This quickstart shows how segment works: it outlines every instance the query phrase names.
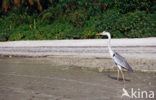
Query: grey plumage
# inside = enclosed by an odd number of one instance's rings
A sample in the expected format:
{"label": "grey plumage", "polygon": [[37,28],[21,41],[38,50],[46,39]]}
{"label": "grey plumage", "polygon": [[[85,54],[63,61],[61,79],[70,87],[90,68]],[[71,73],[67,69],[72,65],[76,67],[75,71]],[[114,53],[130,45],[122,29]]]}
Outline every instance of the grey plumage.
{"label": "grey plumage", "polygon": [[127,62],[124,57],[123,57],[116,52],[115,51],[112,58],[115,63],[123,68],[128,70],[129,72],[133,72],[133,70]]}
{"label": "grey plumage", "polygon": [[114,52],[111,48],[110,44],[111,38],[111,36],[109,32],[103,31],[103,32],[96,34],[99,35],[107,35],[108,37],[108,47],[110,55],[112,59],[115,63],[117,65],[118,69],[117,72],[118,70],[117,77],[117,81],[119,78],[119,70],[121,72],[123,80],[124,86],[125,88],[125,81],[124,74],[122,70],[122,68],[126,69],[130,72],[133,72],[133,70],[127,62],[124,57],[120,56],[117,52]]}

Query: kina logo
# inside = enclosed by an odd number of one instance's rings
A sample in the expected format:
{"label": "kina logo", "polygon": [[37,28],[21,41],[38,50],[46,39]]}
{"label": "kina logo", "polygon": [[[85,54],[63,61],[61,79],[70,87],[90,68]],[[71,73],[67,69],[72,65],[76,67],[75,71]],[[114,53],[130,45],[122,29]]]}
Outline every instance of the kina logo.
{"label": "kina logo", "polygon": [[154,99],[154,91],[150,91],[142,90],[139,88],[137,89],[131,88],[129,93],[124,87],[122,90],[123,92],[121,96],[121,98],[125,97],[132,98],[141,98]]}

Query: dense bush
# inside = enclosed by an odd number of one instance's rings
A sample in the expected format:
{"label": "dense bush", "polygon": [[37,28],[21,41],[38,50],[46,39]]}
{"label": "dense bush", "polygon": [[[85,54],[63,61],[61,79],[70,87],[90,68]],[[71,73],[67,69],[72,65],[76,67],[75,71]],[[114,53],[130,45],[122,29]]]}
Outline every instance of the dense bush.
{"label": "dense bush", "polygon": [[125,37],[128,38],[147,37],[156,36],[156,5],[154,0],[81,0],[83,1],[77,0],[53,0],[52,3],[47,3],[52,0],[41,0],[40,5],[44,9],[41,13],[36,6],[32,6],[24,4],[24,6],[17,7],[13,5],[8,9],[8,13],[0,9],[0,41],[15,40],[29,40],[64,39],[78,39],[95,38],[99,38],[95,34],[102,31],[106,30],[112,33],[113,38],[121,38]]}

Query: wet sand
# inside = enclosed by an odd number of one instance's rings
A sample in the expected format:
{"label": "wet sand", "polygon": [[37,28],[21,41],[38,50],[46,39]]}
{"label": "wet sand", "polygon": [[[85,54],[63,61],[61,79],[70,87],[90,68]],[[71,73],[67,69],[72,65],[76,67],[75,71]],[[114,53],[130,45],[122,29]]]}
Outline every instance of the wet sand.
{"label": "wet sand", "polygon": [[[100,73],[98,70],[91,69],[87,69],[83,67],[74,66],[70,65],[71,66],[67,65],[60,64],[54,61],[53,62],[54,58],[13,58],[2,57],[1,59],[0,57],[0,100],[121,100],[122,91],[123,85],[122,79],[121,78],[119,82],[117,82],[116,77],[116,72],[110,71],[104,71]],[[126,85],[125,89],[130,93],[130,89],[134,88],[135,90],[140,89],[140,91],[154,91],[156,97],[156,73],[145,73],[137,72],[131,73],[125,72],[126,81]],[[150,100],[145,98],[144,98],[142,99],[136,99],[139,100]],[[129,100],[129,98],[127,98],[123,100]]]}

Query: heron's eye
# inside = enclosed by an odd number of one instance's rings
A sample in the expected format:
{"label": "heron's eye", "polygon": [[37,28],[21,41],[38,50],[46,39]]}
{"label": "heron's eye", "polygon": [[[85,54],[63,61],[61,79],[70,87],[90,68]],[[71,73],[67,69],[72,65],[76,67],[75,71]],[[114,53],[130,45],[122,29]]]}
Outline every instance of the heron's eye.
{"label": "heron's eye", "polygon": [[113,58],[115,55],[116,54],[113,54]]}

